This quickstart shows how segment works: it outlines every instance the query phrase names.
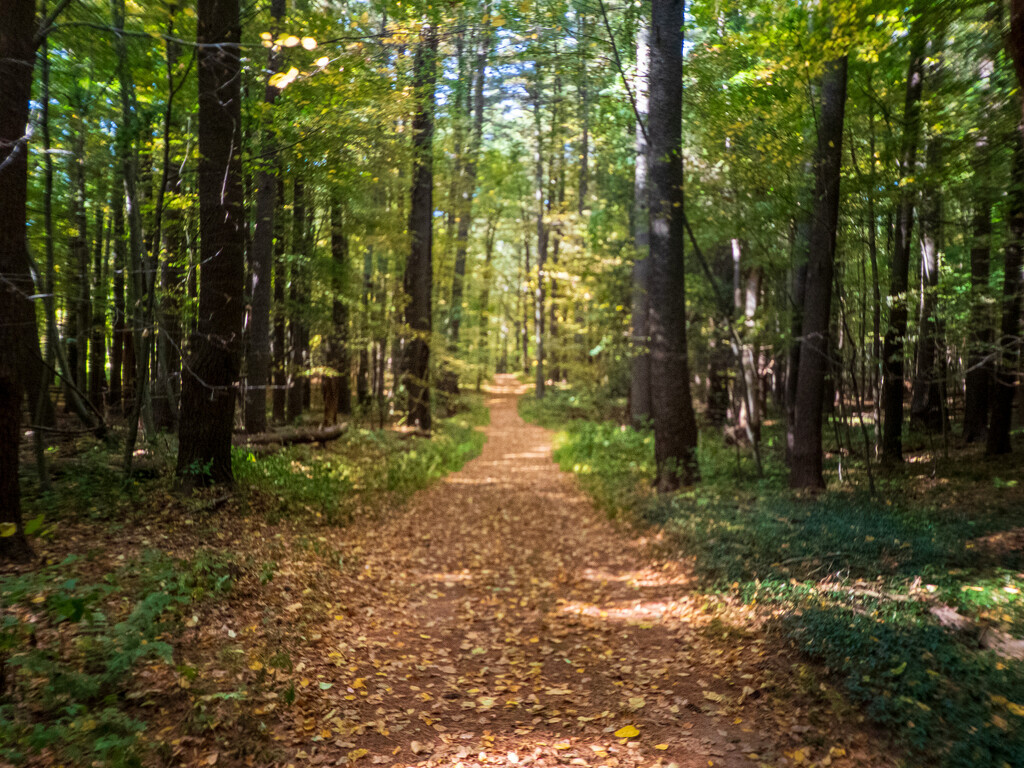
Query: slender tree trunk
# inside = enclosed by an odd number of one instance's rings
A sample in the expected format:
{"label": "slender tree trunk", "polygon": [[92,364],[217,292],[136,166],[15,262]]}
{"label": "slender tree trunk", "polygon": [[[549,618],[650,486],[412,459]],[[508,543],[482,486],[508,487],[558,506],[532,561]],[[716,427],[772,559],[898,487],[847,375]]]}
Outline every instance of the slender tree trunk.
{"label": "slender tree trunk", "polygon": [[[963,435],[967,443],[983,441],[986,436],[994,367],[992,357],[993,319],[988,307],[990,296],[989,286],[992,239],[993,175],[993,150],[991,143],[990,130],[996,116],[992,108],[993,80],[995,76],[997,51],[993,48],[985,48],[977,66],[977,78],[981,91],[981,104],[982,116],[974,146],[975,194],[972,225],[973,229],[970,257],[971,295],[971,330],[965,386],[965,395]],[[993,2],[987,21],[993,28],[999,16],[998,6]],[[989,29],[987,36],[995,41],[997,36],[994,29]]]}
{"label": "slender tree trunk", "polygon": [[430,339],[432,328],[432,301],[433,149],[437,38],[435,30],[427,24],[417,47],[414,65],[414,88],[416,96],[416,110],[413,121],[413,144],[414,156],[409,229],[411,241],[404,277],[404,289],[408,299],[404,315],[411,334],[405,354],[405,374],[408,397],[408,422],[428,432],[432,426],[430,396]]}
{"label": "slender tree trunk", "polygon": [[545,396],[546,375],[545,370],[545,342],[544,338],[545,316],[545,292],[544,275],[548,252],[548,229],[545,219],[544,148],[542,118],[542,98],[543,78],[539,62],[534,62],[533,103],[535,131],[534,179],[535,187],[537,254],[537,278],[534,297],[534,326],[536,361],[535,394],[539,400]]}
{"label": "slender tree trunk", "polygon": [[285,237],[283,207],[284,197],[284,180],[279,176],[276,182],[276,210],[273,230],[276,243],[274,255],[274,275],[273,298],[274,319],[273,334],[273,377],[272,416],[274,422],[279,424],[286,422],[287,393],[288,389],[286,317],[287,311],[286,297],[287,277],[287,264],[284,256],[285,250],[284,245]]}
{"label": "slender tree trunk", "polygon": [[889,463],[902,462],[902,437],[904,406],[904,350],[908,316],[907,301],[911,240],[913,226],[915,188],[911,181],[916,175],[917,151],[921,128],[921,103],[925,49],[925,37],[914,30],[907,77],[901,167],[901,190],[898,206],[894,245],[891,262],[889,299],[890,311],[889,325],[883,342],[883,361],[884,371],[882,396],[884,416],[882,450],[882,460]]}
{"label": "slender tree trunk", "polygon": [[[579,35],[578,40],[579,60],[579,71],[577,79],[580,127],[579,174],[577,201],[577,212],[582,217],[587,209],[587,199],[589,190],[590,120],[590,93],[587,50],[588,52],[589,25],[586,9],[582,6],[578,12]],[[640,73],[638,68],[638,80],[646,81],[646,72]]]}
{"label": "slender tree trunk", "polygon": [[345,227],[344,210],[339,200],[331,208],[331,243],[333,263],[332,288],[333,299],[332,314],[333,326],[327,340],[327,366],[336,371],[337,375],[325,376],[324,395],[325,423],[335,424],[339,415],[351,414],[351,402],[348,293],[349,251],[348,236]]}
{"label": "slender tree trunk", "polygon": [[[1001,331],[999,341],[1000,356],[994,378],[990,421],[985,452],[989,455],[1009,454],[1012,450],[1011,431],[1014,398],[1016,393],[1019,374],[1019,355],[1021,344],[1021,325],[1024,254],[1024,121],[1021,122],[1015,148],[1010,192],[1008,240],[1004,248],[1004,278],[1003,282]],[[1021,66],[1018,54],[1024,52],[1023,48],[1012,51],[1017,65]],[[1021,26],[1017,30],[1024,34],[1024,14],[1019,19]]]}
{"label": "slender tree trunk", "polygon": [[829,63],[822,78],[822,102],[819,116],[815,172],[815,197],[807,263],[808,267],[801,334],[801,345],[795,404],[794,441],[791,459],[790,486],[796,488],[823,488],[822,410],[826,376],[829,366],[829,331],[840,192],[841,152],[847,85],[847,59],[843,57]]}
{"label": "slender tree trunk", "polygon": [[682,64],[684,4],[682,0],[652,0],[650,36],[650,109],[648,134],[650,143],[650,238],[649,327],[651,342],[651,393],[657,469],[656,486],[661,493],[694,483],[699,475],[696,458],[697,430],[691,398],[687,343],[683,205],[683,172],[681,158],[682,120]]}
{"label": "slender tree trunk", "polygon": [[96,411],[102,412],[104,401],[104,391],[106,387],[106,321],[107,287],[104,271],[104,210],[99,205],[96,212],[92,282],[95,288],[91,305],[92,312],[90,334],[89,389],[89,399]]}
{"label": "slender tree trunk", "polygon": [[932,136],[929,140],[923,172],[924,182],[922,186],[919,219],[921,260],[920,267],[919,335],[910,411],[911,421],[933,432],[943,432],[945,410],[942,398],[945,367],[942,363],[944,352],[940,323],[938,317],[938,286],[940,253],[942,248],[942,202],[938,173],[941,169],[942,145],[940,136]]}
{"label": "slender tree trunk", "polygon": [[356,384],[356,396],[358,404],[364,408],[371,403],[371,388],[370,383],[371,377],[369,348],[370,340],[370,298],[372,274],[373,256],[372,249],[368,248],[364,256],[363,265],[361,299],[360,303],[362,318],[361,322],[362,334],[359,344],[359,354]]}
{"label": "slender tree trunk", "polygon": [[182,406],[177,473],[185,486],[232,481],[231,442],[237,381],[240,368],[242,323],[244,312],[244,249],[245,219],[243,207],[241,154],[240,29],[238,0],[198,0],[199,128],[199,174],[201,257],[202,267],[197,332],[193,340],[183,380]]}
{"label": "slender tree trunk", "polygon": [[126,390],[131,391],[131,386],[134,356],[131,354],[132,340],[126,326],[125,299],[125,275],[126,261],[124,211],[124,189],[119,170],[115,175],[111,206],[113,223],[113,307],[111,369],[111,381],[108,399],[109,407],[116,408],[118,412],[123,412],[126,395]]}
{"label": "slender tree trunk", "polygon": [[[248,433],[265,432],[267,425],[267,386],[270,382],[271,356],[270,340],[271,326],[270,321],[274,251],[274,217],[277,205],[276,194],[277,190],[276,167],[277,142],[269,114],[280,90],[268,82],[280,68],[280,54],[272,47],[268,49],[267,82],[264,92],[265,118],[262,124],[262,164],[257,173],[255,228],[251,251],[251,302],[250,321],[246,341],[246,394],[244,416],[245,428]],[[273,0],[270,8],[272,23],[271,36],[276,37],[286,10],[286,0]]]}
{"label": "slender tree trunk", "polygon": [[304,400],[302,382],[302,374],[307,367],[304,355],[304,339],[308,336],[304,315],[305,311],[303,286],[306,266],[300,262],[307,258],[305,232],[306,216],[305,186],[300,178],[296,178],[293,187],[293,204],[291,238],[294,259],[291,265],[289,339],[289,377],[287,403],[287,422],[294,422],[302,415]]}
{"label": "slender tree trunk", "polygon": [[[28,121],[35,53],[32,41],[35,33],[35,3],[31,0],[7,0],[0,15],[0,274],[5,278],[0,285],[0,527],[14,527],[13,533],[0,537],[0,560],[28,561],[33,554],[23,531],[18,472],[23,403],[26,386],[25,375],[32,375],[24,363],[30,354],[39,355],[35,313],[30,297],[33,293],[26,229],[26,210],[28,175]],[[28,340],[35,337],[34,349]]]}
{"label": "slender tree trunk", "polygon": [[645,122],[649,110],[650,30],[648,20],[644,18],[639,21],[636,56],[637,64],[634,89],[637,113],[635,129],[635,153],[633,223],[633,240],[636,253],[632,269],[632,305],[631,318],[632,352],[630,374],[630,421],[635,428],[648,423],[651,417],[651,363],[649,347],[649,258],[650,238],[648,173],[650,161]]}

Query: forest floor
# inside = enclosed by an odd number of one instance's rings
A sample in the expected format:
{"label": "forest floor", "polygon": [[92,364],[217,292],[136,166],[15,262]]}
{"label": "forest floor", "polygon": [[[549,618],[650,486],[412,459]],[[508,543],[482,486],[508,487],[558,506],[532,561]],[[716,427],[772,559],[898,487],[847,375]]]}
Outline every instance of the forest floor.
{"label": "forest floor", "polygon": [[[500,377],[487,393],[490,422],[481,456],[410,497],[355,502],[344,520],[295,521],[276,513],[274,496],[227,501],[218,495],[185,500],[150,488],[132,503],[138,516],[118,521],[105,532],[87,519],[55,521],[56,534],[37,543],[48,566],[7,580],[3,592],[18,630],[32,641],[14,676],[22,697],[0,713],[0,742],[18,743],[29,765],[100,764],[174,766],[434,765],[639,766],[886,766],[900,763],[887,738],[866,726],[863,715],[763,620],[758,608],[726,594],[705,594],[688,560],[664,546],[661,533],[612,522],[552,459],[552,431],[522,422],[515,405],[525,389],[512,377]],[[290,455],[283,460],[306,486],[317,487],[318,473]],[[37,711],[35,725],[14,722]]]}
{"label": "forest floor", "polygon": [[[270,760],[286,764],[568,765],[595,766],[885,765],[884,743],[857,725],[856,715],[795,672],[787,649],[760,633],[752,612],[702,596],[679,559],[658,560],[648,541],[610,523],[551,458],[551,432],[522,422],[515,407],[520,384],[503,376],[490,391],[491,422],[482,455],[382,518],[355,524],[341,532],[343,557],[354,561],[341,571],[326,572],[314,561],[294,560],[278,571],[254,614],[250,598],[240,596],[203,621],[191,651],[208,660],[218,656],[198,649],[223,646],[225,633],[249,637],[243,659],[250,671],[274,667],[273,655],[288,646],[292,704],[285,707],[275,691],[251,714],[269,725],[273,747],[256,764]],[[179,755],[207,765],[218,762],[216,738],[179,740]],[[237,735],[220,730],[223,758],[237,753]],[[283,627],[290,639],[277,646],[266,627]]]}

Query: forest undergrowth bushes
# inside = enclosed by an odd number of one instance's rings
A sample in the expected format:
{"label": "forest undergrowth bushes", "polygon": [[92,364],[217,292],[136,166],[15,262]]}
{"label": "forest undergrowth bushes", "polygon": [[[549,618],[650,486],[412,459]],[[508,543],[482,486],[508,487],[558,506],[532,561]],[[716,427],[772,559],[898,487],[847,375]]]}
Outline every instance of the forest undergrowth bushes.
{"label": "forest undergrowth bushes", "polygon": [[193,680],[160,695],[188,697],[182,727],[197,729],[218,705],[239,707],[256,689],[210,690],[198,679],[201,660],[183,661],[182,634],[236,592],[258,590],[270,583],[293,555],[341,568],[342,561],[327,529],[346,525],[357,511],[391,507],[479,454],[488,413],[479,396],[463,397],[454,417],[437,421],[431,439],[401,432],[354,429],[325,449],[297,446],[260,459],[242,448],[234,451],[236,486],[231,493],[216,488],[184,497],[172,493],[171,463],[153,478],[135,478],[126,483],[111,464],[117,460],[102,443],[79,445],[75,472],[56,472],[49,493],[41,494],[28,482],[27,526],[42,563],[0,574],[0,763],[17,765],[35,761],[73,765],[137,766],[166,746],[153,723],[152,687],[165,688],[167,679]]}
{"label": "forest undergrowth bushes", "polygon": [[[980,637],[990,630],[1018,638],[1024,636],[1024,554],[1019,546],[999,546],[1000,539],[1021,537],[1020,492],[1014,483],[1000,480],[997,461],[986,475],[973,459],[943,487],[928,489],[928,473],[880,480],[886,498],[869,496],[864,488],[839,485],[816,497],[797,496],[785,488],[785,469],[779,450],[765,450],[765,476],[757,477],[749,460],[724,443],[719,430],[702,431],[699,453],[702,483],[668,498],[655,496],[650,487],[654,475],[653,436],[606,419],[608,411],[558,413],[562,403],[600,403],[600,397],[563,390],[539,402],[527,396],[520,401],[523,418],[557,429],[555,458],[564,471],[572,471],[606,514],[644,526],[658,525],[671,550],[690,560],[704,590],[760,606],[768,626],[822,667],[873,722],[885,728],[912,755],[949,768],[1024,765],[1024,662],[981,649]],[[970,626],[957,632],[940,625],[933,610],[954,611]]]}

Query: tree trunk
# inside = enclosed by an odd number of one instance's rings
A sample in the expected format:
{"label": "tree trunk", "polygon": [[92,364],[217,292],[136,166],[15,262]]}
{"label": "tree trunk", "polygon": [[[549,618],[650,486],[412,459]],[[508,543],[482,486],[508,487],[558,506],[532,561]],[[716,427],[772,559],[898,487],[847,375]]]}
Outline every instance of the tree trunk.
{"label": "tree trunk", "polygon": [[543,81],[540,63],[534,61],[534,81],[532,85],[532,97],[534,113],[535,133],[534,177],[535,185],[534,195],[536,208],[537,266],[537,279],[534,295],[534,328],[536,361],[535,380],[535,396],[539,399],[544,398],[546,380],[544,355],[545,297],[544,272],[547,258],[548,244],[548,229],[545,220],[544,148],[542,118],[542,95]]}
{"label": "tree trunk", "polygon": [[304,316],[305,312],[303,284],[305,280],[306,265],[300,262],[307,257],[305,232],[306,216],[305,187],[301,178],[296,178],[293,187],[293,205],[291,239],[293,260],[291,265],[289,339],[289,376],[287,400],[287,421],[291,423],[297,420],[302,414],[304,403],[304,395],[302,383],[302,374],[308,366],[304,353],[308,332]]}
{"label": "tree trunk", "polygon": [[640,19],[637,34],[635,96],[637,115],[635,130],[634,200],[632,218],[635,258],[632,269],[632,297],[631,318],[632,352],[630,372],[630,394],[629,399],[631,424],[636,428],[648,423],[651,417],[651,367],[648,320],[649,310],[649,257],[650,238],[648,173],[650,161],[645,122],[649,108],[648,80],[650,65],[650,29],[646,19]]}
{"label": "tree trunk", "polygon": [[921,128],[921,102],[925,53],[925,38],[916,30],[912,30],[912,44],[906,87],[903,142],[901,156],[901,182],[891,266],[889,295],[890,317],[883,344],[883,364],[884,368],[882,397],[884,416],[883,425],[882,460],[889,463],[902,462],[902,437],[904,406],[904,350],[908,316],[907,301],[911,240],[913,227],[915,187],[912,181],[916,174],[917,151]]}
{"label": "tree trunk", "polygon": [[404,356],[405,380],[408,397],[408,423],[426,431],[432,428],[430,396],[430,339],[432,328],[432,304],[433,148],[437,38],[436,31],[427,24],[417,47],[414,64],[414,86],[416,106],[412,129],[414,154],[409,229],[411,240],[404,276],[404,289],[408,299],[404,317],[411,333]]}
{"label": "tree trunk", "polygon": [[232,481],[231,442],[237,381],[240,367],[242,325],[244,310],[244,250],[245,218],[243,208],[241,154],[240,32],[238,0],[198,0],[199,154],[200,233],[202,266],[197,330],[183,378],[182,408],[177,473],[185,486]]}
{"label": "tree trunk", "polygon": [[814,213],[810,233],[799,367],[797,377],[790,486],[796,488],[823,488],[822,410],[826,376],[829,366],[829,331],[840,192],[842,138],[847,86],[847,59],[843,57],[829,63],[822,78],[822,99],[819,117],[815,171]]}
{"label": "tree trunk", "polygon": [[697,429],[691,399],[687,344],[684,250],[682,140],[682,64],[684,4],[682,0],[652,0],[650,36],[650,109],[648,134],[650,143],[650,299],[649,326],[651,341],[651,393],[657,469],[656,484],[659,492],[668,492],[697,481],[699,474],[696,457]]}
{"label": "tree trunk", "polygon": [[943,432],[945,410],[942,398],[945,367],[942,363],[945,351],[942,342],[941,325],[938,318],[938,287],[940,254],[942,247],[942,200],[938,173],[941,169],[942,148],[941,137],[936,135],[929,138],[922,183],[919,219],[921,260],[920,267],[919,336],[910,410],[911,422],[933,432]]}
{"label": "tree trunk", "polygon": [[89,394],[89,399],[95,409],[102,413],[106,380],[106,321],[107,285],[104,267],[104,212],[102,206],[98,206],[96,213],[96,226],[93,247],[93,267],[92,282],[95,287],[91,308],[92,314],[90,327]]}
{"label": "tree trunk", "polygon": [[284,245],[285,237],[283,209],[284,195],[284,180],[279,176],[276,182],[276,211],[274,219],[274,232],[276,244],[274,255],[274,285],[273,290],[274,312],[273,343],[273,377],[272,418],[275,423],[284,423],[286,419],[287,393],[288,389],[286,315],[287,264],[284,255],[285,249]]}
{"label": "tree trunk", "polygon": [[[1021,325],[1024,254],[1024,120],[1019,127],[1020,134],[1015,143],[1009,205],[1008,239],[1004,249],[1004,272],[1001,329],[999,341],[1000,356],[994,377],[991,415],[985,452],[989,455],[1002,455],[1012,452],[1011,431],[1014,398],[1017,388]],[[1020,54],[1024,54],[1024,47],[1017,49],[1011,47],[1016,65],[1021,66]],[[1024,15],[1019,18],[1021,25],[1016,31],[1024,32]],[[1018,42],[1011,33],[1011,44]],[[1020,12],[1024,14],[1023,4]]]}
{"label": "tree trunk", "polygon": [[[267,106],[261,128],[262,136],[262,164],[257,174],[255,226],[250,258],[251,280],[250,286],[251,300],[250,321],[246,338],[246,393],[244,415],[245,430],[249,433],[259,433],[267,430],[267,386],[270,382],[271,357],[270,340],[270,320],[274,250],[274,219],[277,203],[276,157],[277,153],[275,133],[270,117],[279,89],[269,84],[269,80],[280,68],[280,55],[272,46],[268,51],[267,82],[264,93],[264,102]],[[286,10],[286,0],[273,0],[270,9],[272,20],[271,36],[276,37]]]}
{"label": "tree trunk", "polygon": [[351,408],[348,289],[349,255],[348,235],[345,228],[344,211],[341,203],[336,201],[331,210],[331,245],[333,262],[332,289],[333,299],[332,314],[333,326],[327,340],[326,364],[338,374],[324,376],[324,420],[326,424],[336,424],[338,415],[350,415]]}
{"label": "tree trunk", "polygon": [[[991,145],[990,130],[996,118],[992,107],[993,81],[995,73],[997,53],[993,46],[985,48],[977,67],[977,78],[981,91],[981,106],[982,114],[974,147],[975,195],[972,225],[973,229],[970,257],[971,297],[970,323],[971,329],[965,387],[963,438],[968,443],[983,441],[986,436],[994,366],[991,358],[993,337],[993,317],[988,309],[990,296],[989,285],[991,265],[993,190],[993,149]],[[993,2],[986,21],[994,28],[999,15],[998,6]],[[988,29],[987,38],[996,39],[995,29]]]}
{"label": "tree trunk", "polygon": [[[33,291],[27,241],[26,210],[28,175],[28,120],[34,64],[35,4],[32,0],[8,0],[0,16],[0,272],[5,278],[0,285],[0,527],[0,560],[28,561],[33,554],[23,532],[18,474],[23,402],[26,384],[23,378],[30,370],[24,364],[29,354],[39,354],[35,313],[30,297]],[[29,331],[36,342],[32,348]]]}

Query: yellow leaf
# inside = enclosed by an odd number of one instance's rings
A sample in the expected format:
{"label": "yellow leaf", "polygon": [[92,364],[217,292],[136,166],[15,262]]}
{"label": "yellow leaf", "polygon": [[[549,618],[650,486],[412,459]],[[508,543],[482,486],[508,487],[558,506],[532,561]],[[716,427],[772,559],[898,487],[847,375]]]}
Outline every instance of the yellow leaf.
{"label": "yellow leaf", "polygon": [[308,51],[316,50],[317,46],[317,42],[314,38],[310,37],[303,37],[301,40],[301,44],[304,49]]}
{"label": "yellow leaf", "polygon": [[301,41],[300,38],[294,35],[289,35],[279,42],[285,47],[295,47],[299,45]]}
{"label": "yellow leaf", "polygon": [[654,745],[654,749],[663,751],[668,749],[668,744],[665,743]]}
{"label": "yellow leaf", "polygon": [[14,536],[17,531],[17,527],[15,523],[6,522],[4,523],[0,523],[0,538],[5,538]]}
{"label": "yellow leaf", "polygon": [[254,671],[259,671],[263,669],[263,664],[259,661],[254,661],[249,664],[249,668]]}
{"label": "yellow leaf", "polygon": [[559,750],[566,750],[570,748],[570,743],[566,742],[560,742],[553,744],[554,749]]}
{"label": "yellow leaf", "polygon": [[634,738],[639,736],[639,730],[633,725],[627,725],[614,732],[615,737],[620,738]]}
{"label": "yellow leaf", "polygon": [[353,681],[352,686],[353,689],[357,689],[365,687],[365,678],[358,678]]}
{"label": "yellow leaf", "polygon": [[363,747],[359,749],[351,750],[348,754],[348,758],[350,762],[354,762],[359,759],[367,755],[369,751]]}

